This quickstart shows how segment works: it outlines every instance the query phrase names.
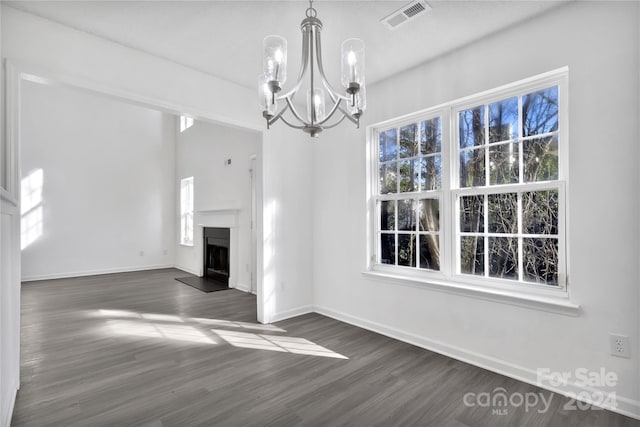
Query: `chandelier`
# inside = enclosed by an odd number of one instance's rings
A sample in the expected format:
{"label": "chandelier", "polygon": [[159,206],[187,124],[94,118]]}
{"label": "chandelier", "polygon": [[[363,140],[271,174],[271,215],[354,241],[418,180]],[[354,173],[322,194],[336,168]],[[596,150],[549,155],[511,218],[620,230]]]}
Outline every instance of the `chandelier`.
{"label": "chandelier", "polygon": [[[283,87],[287,77],[287,41],[283,37],[272,35],[265,38],[263,44],[263,72],[259,78],[259,100],[268,129],[272,124],[280,120],[290,127],[302,130],[315,138],[324,130],[337,126],[346,118],[359,128],[359,121],[366,107],[366,97],[364,71],[364,42],[359,39],[347,39],[342,43],[341,54],[341,80],[344,90],[339,91],[334,89],[327,80],[322,64],[321,37],[322,22],[317,18],[317,12],[310,0],[305,19],[301,22],[302,40],[302,60],[297,82],[290,90],[284,92]],[[306,118],[298,112],[292,100],[301,88],[306,75],[309,75],[306,102]],[[325,105],[327,94],[330,101],[329,105]],[[284,117],[289,110],[289,118]],[[278,103],[284,104],[279,109]]]}

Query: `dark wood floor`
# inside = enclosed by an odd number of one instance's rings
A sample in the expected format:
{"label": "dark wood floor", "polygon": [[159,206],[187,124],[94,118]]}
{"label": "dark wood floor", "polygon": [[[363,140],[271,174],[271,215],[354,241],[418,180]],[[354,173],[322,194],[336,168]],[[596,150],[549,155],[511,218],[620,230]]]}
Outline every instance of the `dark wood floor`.
{"label": "dark wood floor", "polygon": [[[255,297],[235,290],[205,293],[173,280],[185,273],[168,269],[148,272],[126,273],[23,284],[22,317],[22,383],[13,417],[13,426],[142,426],[285,426],[294,425],[317,426],[383,426],[406,425],[443,426],[639,426],[637,421],[603,410],[564,411],[565,398],[537,388],[314,313],[270,325],[256,323]],[[552,398],[549,411],[539,414],[542,404],[527,411],[522,407],[493,408],[464,406],[464,393],[494,392],[500,386],[508,393],[541,393]],[[491,413],[495,409],[506,410],[506,414]]]}

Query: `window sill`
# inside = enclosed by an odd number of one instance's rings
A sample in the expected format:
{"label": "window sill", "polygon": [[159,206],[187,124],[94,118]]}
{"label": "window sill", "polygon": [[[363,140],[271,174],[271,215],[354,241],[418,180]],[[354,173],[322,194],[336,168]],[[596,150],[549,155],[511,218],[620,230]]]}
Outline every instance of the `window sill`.
{"label": "window sill", "polygon": [[565,297],[555,297],[525,294],[517,292],[481,287],[448,281],[428,280],[421,278],[404,276],[385,272],[375,271],[365,271],[361,273],[366,277],[373,279],[395,282],[399,284],[433,290],[495,302],[564,315],[572,317],[578,317],[581,312],[580,306],[572,303]]}

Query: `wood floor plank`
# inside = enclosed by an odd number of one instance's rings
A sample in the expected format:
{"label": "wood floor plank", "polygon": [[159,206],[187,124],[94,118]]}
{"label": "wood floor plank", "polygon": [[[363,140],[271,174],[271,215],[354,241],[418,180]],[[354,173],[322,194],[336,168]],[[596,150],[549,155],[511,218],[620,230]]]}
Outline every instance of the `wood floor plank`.
{"label": "wood floor plank", "polygon": [[[233,290],[205,294],[173,279],[185,273],[172,269],[23,283],[22,300],[22,382],[16,403],[12,426],[412,426],[640,426],[638,421],[604,410],[564,411],[565,398],[527,384],[314,313],[270,325],[256,323],[256,296]],[[549,411],[543,413],[514,407],[499,415],[490,407],[466,406],[463,399],[466,392],[491,392],[501,387],[509,393],[542,393],[553,398]]]}

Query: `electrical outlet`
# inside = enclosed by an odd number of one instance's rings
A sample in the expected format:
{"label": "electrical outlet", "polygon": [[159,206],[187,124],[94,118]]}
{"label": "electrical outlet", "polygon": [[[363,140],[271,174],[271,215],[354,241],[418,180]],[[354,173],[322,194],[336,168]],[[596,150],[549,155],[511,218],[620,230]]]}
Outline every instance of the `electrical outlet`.
{"label": "electrical outlet", "polygon": [[610,350],[612,355],[619,357],[630,358],[630,348],[629,337],[624,335],[609,333],[610,343]]}

